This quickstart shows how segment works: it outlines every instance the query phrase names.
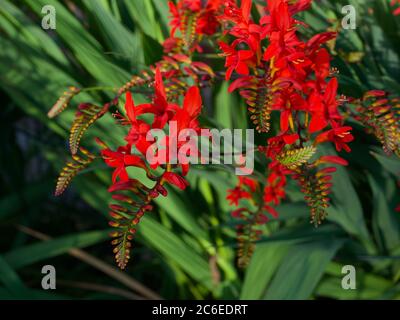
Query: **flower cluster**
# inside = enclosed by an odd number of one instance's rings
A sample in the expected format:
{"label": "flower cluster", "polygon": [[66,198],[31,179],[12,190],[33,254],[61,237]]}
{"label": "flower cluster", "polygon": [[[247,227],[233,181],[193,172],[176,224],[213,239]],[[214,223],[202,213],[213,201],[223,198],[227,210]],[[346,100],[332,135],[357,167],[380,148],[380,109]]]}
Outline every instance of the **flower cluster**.
{"label": "flower cluster", "polygon": [[[301,33],[308,26],[296,18],[298,13],[309,8],[312,0],[269,0],[254,7],[251,0],[221,0],[180,0],[169,3],[171,34],[163,43],[164,56],[146,71],[136,74],[118,90],[113,100],[102,105],[84,103],[79,106],[72,125],[69,141],[72,159],[61,172],[55,194],[61,194],[74,176],[96,160],[96,156],[79,144],[87,129],[109,111],[117,107],[122,96],[126,95],[124,112],[114,112],[116,123],[127,128],[123,144],[114,150],[100,139],[96,140],[101,149],[101,157],[113,171],[110,191],[114,201],[110,206],[110,211],[114,251],[118,265],[125,268],[130,256],[131,243],[138,224],[145,213],[152,210],[152,200],[160,195],[167,196],[166,183],[184,190],[189,185],[185,178],[190,168],[186,157],[189,152],[182,140],[171,133],[158,140],[152,135],[151,130],[169,131],[173,128],[180,133],[191,130],[197,133],[201,132],[198,119],[202,106],[200,88],[211,85],[220,76],[231,82],[229,92],[237,90],[246,102],[252,123],[258,132],[271,134],[262,146],[257,146],[257,151],[268,159],[265,178],[239,177],[237,185],[228,191],[227,200],[236,208],[231,215],[240,221],[237,226],[239,266],[246,266],[254,250],[254,242],[260,238],[262,227],[271,218],[279,215],[275,208],[286,198],[286,185],[290,178],[296,180],[310,209],[311,220],[317,227],[326,216],[326,209],[330,204],[329,196],[336,167],[347,165],[347,161],[336,155],[324,155],[320,144],[330,144],[338,151],[351,152],[349,144],[354,138],[351,133],[352,128],[344,123],[346,115],[353,116],[378,138],[387,153],[400,155],[399,100],[381,91],[369,91],[360,99],[346,99],[338,95],[337,70],[331,67],[329,45],[338,35],[334,32],[324,32],[307,39]],[[206,63],[193,59],[213,49],[213,40],[219,48],[221,56],[225,58],[224,70],[215,71]],[[64,110],[74,97],[85,90],[71,86],[56,103],[49,113],[51,118]],[[152,101],[135,106],[132,94],[133,87]],[[134,179],[130,173],[132,166],[143,170],[147,177],[147,182]],[[258,9],[260,20],[253,21],[251,11]],[[278,121],[271,123],[271,118],[276,116]],[[212,41],[201,41],[205,38]]]}
{"label": "flower cluster", "polygon": [[[197,118],[201,112],[202,102],[199,88],[211,85],[215,75],[210,66],[200,61],[193,61],[192,56],[194,49],[201,51],[200,42],[202,36],[213,34],[219,25],[216,18],[220,5],[219,1],[210,1],[203,6],[203,1],[180,0],[176,6],[170,3],[172,17],[171,22],[172,27],[171,36],[163,42],[164,56],[148,70],[134,76],[119,89],[113,100],[101,106],[90,103],[80,104],[71,127],[69,142],[72,158],[63,169],[57,181],[56,195],[62,194],[75,176],[90,165],[98,157],[79,145],[88,128],[118,104],[121,97],[126,94],[125,115],[117,111],[114,115],[118,124],[129,128],[124,144],[113,151],[100,139],[95,140],[101,148],[101,156],[107,165],[113,169],[112,185],[109,189],[117,203],[110,204],[111,225],[117,229],[111,233],[117,264],[124,269],[130,257],[131,241],[136,230],[136,226],[146,211],[152,210],[151,201],[159,195],[167,196],[166,184],[174,185],[183,190],[189,185],[184,178],[189,169],[189,164],[186,160],[187,150],[181,152],[182,139],[165,135],[162,141],[157,141],[156,146],[151,141],[150,129],[164,130],[170,123],[174,123],[176,131],[184,134],[185,130],[199,131],[200,127]],[[74,87],[70,87],[54,105],[49,113],[49,117],[54,117],[63,111],[70,103],[73,97],[87,90]],[[145,171],[148,180],[152,181],[153,187],[148,187],[142,182],[129,176],[129,167],[136,167]],[[153,99],[151,103],[134,106],[131,90],[134,88]],[[171,154],[185,160],[171,158],[169,150],[173,147],[176,152]],[[181,173],[175,172],[178,167],[175,163],[179,163]],[[182,108],[178,105],[184,95]],[[180,30],[180,35],[176,36],[176,29]],[[150,114],[153,121],[146,120]],[[148,91],[152,86],[154,90]],[[162,159],[167,161],[156,161]]]}
{"label": "flower cluster", "polygon": [[[267,223],[270,215],[276,218],[278,214],[272,206],[268,205],[268,201],[261,202],[257,199],[260,195],[260,186],[258,182],[251,178],[241,176],[235,188],[228,190],[227,199],[231,205],[239,206],[239,201],[247,199],[249,205],[240,207],[232,212],[232,217],[241,221],[236,225],[238,245],[238,263],[239,267],[243,268],[247,266],[255,248],[255,242],[260,238],[262,231],[259,227]],[[255,209],[251,209],[252,206]]]}
{"label": "flower cluster", "polygon": [[181,33],[182,43],[188,51],[195,50],[202,51],[201,47],[197,46],[203,35],[210,36],[216,33],[220,25],[217,18],[217,14],[221,8],[222,0],[209,0],[205,1],[199,0],[180,0],[176,5],[171,1],[168,2],[171,15],[170,25],[171,27],[170,38],[169,43],[176,42],[175,34],[178,29]]}
{"label": "flower cluster", "polygon": [[[227,33],[235,39],[230,43],[220,42],[220,47],[226,59],[226,79],[230,79],[234,73],[236,78],[230,86],[230,91],[238,90],[247,102],[251,119],[259,132],[269,132],[271,113],[277,111],[280,115],[279,132],[267,141],[267,146],[260,149],[271,161],[268,167],[269,174],[266,183],[263,200],[267,203],[278,204],[285,196],[286,177],[289,175],[298,180],[306,195],[306,199],[312,210],[311,215],[313,223],[318,224],[325,215],[322,209],[326,207],[329,190],[328,177],[316,172],[316,166],[324,162],[319,159],[310,162],[319,144],[327,142],[333,143],[338,151],[351,151],[347,143],[352,142],[351,127],[343,125],[344,120],[339,110],[342,99],[337,98],[338,83],[330,64],[330,52],[322,46],[337,36],[335,32],[327,32],[319,34],[304,42],[299,35],[299,27],[306,27],[304,23],[296,20],[295,15],[309,7],[311,0],[290,1],[284,0],[275,0],[267,1],[267,5],[260,10],[262,16],[258,22],[253,21],[250,16],[252,4],[251,0],[242,0],[240,7],[232,0],[226,2],[226,8],[221,19],[225,24]],[[322,191],[316,194],[310,190],[317,185]],[[329,169],[322,172],[329,173],[333,171]],[[321,204],[321,210],[314,207]]]}
{"label": "flower cluster", "polygon": [[[114,240],[116,259],[119,266],[124,269],[129,258],[130,241],[135,232],[135,228],[146,211],[151,210],[150,202],[159,195],[167,196],[167,191],[164,186],[166,183],[176,186],[183,190],[189,185],[184,178],[188,171],[189,163],[181,164],[181,174],[174,171],[177,167],[175,159],[169,157],[169,146],[173,143],[177,144],[178,156],[181,148],[179,143],[170,141],[172,138],[166,135],[164,140],[157,143],[157,148],[152,142],[151,129],[165,129],[167,125],[173,121],[176,123],[178,130],[191,129],[198,131],[200,128],[197,119],[201,111],[202,101],[198,87],[193,86],[188,89],[185,95],[182,108],[177,104],[168,102],[160,70],[157,68],[154,89],[155,93],[151,103],[135,106],[130,92],[126,93],[125,115],[118,114],[119,123],[127,126],[129,130],[125,138],[125,145],[118,147],[116,151],[110,150],[104,142],[97,139],[98,144],[103,148],[101,154],[106,164],[114,169],[112,177],[113,183],[109,190],[112,193],[124,191],[128,191],[132,193],[131,197],[118,193],[113,195],[113,199],[124,203],[124,205],[114,204],[110,205],[111,226],[116,227],[117,231],[112,233]],[[129,176],[127,167],[137,167],[145,171],[148,178],[154,182],[154,186],[150,188],[146,187],[144,183]],[[166,163],[153,162],[148,164],[149,159],[161,153],[166,155]],[[154,115],[151,124],[140,117],[146,114]],[[162,173],[157,176],[157,169],[162,168]]]}

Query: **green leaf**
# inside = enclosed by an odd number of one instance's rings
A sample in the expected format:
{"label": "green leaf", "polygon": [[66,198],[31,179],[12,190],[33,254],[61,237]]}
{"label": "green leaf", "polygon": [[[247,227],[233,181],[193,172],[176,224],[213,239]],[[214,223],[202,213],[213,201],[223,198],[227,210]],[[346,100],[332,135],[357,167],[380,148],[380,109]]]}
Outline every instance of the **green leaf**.
{"label": "green leaf", "polygon": [[210,269],[207,260],[197,254],[187,245],[180,239],[182,238],[163,226],[153,219],[145,216],[140,223],[139,228],[141,234],[149,244],[158,250],[167,258],[172,260],[178,265],[189,275],[210,290],[213,288]]}
{"label": "green leaf", "polygon": [[54,185],[53,180],[42,181],[42,182],[29,185],[22,189],[21,189],[19,193],[14,193],[6,195],[0,198],[0,220],[10,216],[14,213],[24,207],[24,203],[29,203],[32,207],[43,201],[48,197],[51,192]]}
{"label": "green leaf", "polygon": [[208,242],[208,234],[200,226],[196,220],[193,215],[193,209],[191,210],[189,209],[178,195],[176,191],[171,188],[168,188],[168,197],[159,197],[154,201],[162,208],[183,228],[190,234],[191,234],[201,241],[202,240]]}
{"label": "green leaf", "polygon": [[215,118],[218,122],[223,128],[233,128],[232,122],[232,118],[231,116],[234,111],[234,108],[239,108],[238,102],[234,95],[228,92],[229,82],[223,82],[216,96],[215,103]]}
{"label": "green leaf", "polygon": [[311,226],[309,222],[306,223],[296,224],[293,226],[287,226],[277,231],[271,235],[263,238],[258,243],[269,243],[282,242],[290,244],[290,243],[294,244],[302,242],[318,242],[323,241],[329,238],[339,239],[345,236],[345,232],[337,226],[333,224],[324,224],[317,228]]}
{"label": "green leaf", "polygon": [[36,243],[24,246],[3,254],[4,259],[12,268],[17,269],[44,260],[66,253],[72,248],[83,248],[103,241],[109,238],[108,234],[110,230],[103,230],[99,231],[93,231],[63,236],[56,239]]}
{"label": "green leaf", "polygon": [[[359,238],[368,249],[370,253],[373,253],[375,249],[366,226],[362,206],[357,193],[351,181],[347,170],[341,166],[337,166],[337,171],[332,175],[333,179],[332,180],[333,205],[327,209],[328,215],[328,219],[337,223],[345,230],[349,233]],[[325,154],[336,155],[336,153],[332,147],[323,147],[321,144],[321,150]]]}
{"label": "green leaf", "polygon": [[131,59],[133,65],[140,63],[143,63],[143,54],[140,53],[140,38],[138,34],[133,34],[124,26],[98,1],[84,0],[84,4],[95,17],[102,32],[101,33],[109,47],[116,56],[116,58],[121,58],[121,56],[126,60]]}
{"label": "green leaf", "polygon": [[89,34],[76,18],[62,5],[58,1],[52,0],[24,0],[38,16],[42,17],[41,10],[44,5],[53,5],[57,13],[57,34],[72,51],[77,59],[88,71],[92,75],[101,83],[109,85],[120,86],[125,82],[129,80],[130,76],[126,71],[109,61],[103,53],[104,50],[97,40],[93,36]]}
{"label": "green leaf", "polygon": [[272,278],[276,270],[287,252],[289,245],[269,243],[267,244],[258,244],[250,263],[246,271],[245,277],[240,296],[240,298],[245,300],[250,299],[260,299],[263,297],[268,284]]}
{"label": "green leaf", "polygon": [[130,14],[134,20],[139,26],[142,32],[156,40],[160,42],[163,40],[163,36],[161,30],[159,22],[157,21],[153,6],[152,1],[126,1],[125,4],[127,7]]}
{"label": "green leaf", "polygon": [[277,220],[282,221],[284,221],[295,218],[305,218],[309,219],[310,211],[309,207],[303,202],[294,202],[292,203],[284,203],[278,206],[276,209],[279,215],[277,219]]}
{"label": "green leaf", "polygon": [[394,210],[392,211],[389,206],[387,199],[385,195],[388,194],[388,190],[383,183],[383,181],[379,181],[380,183],[371,175],[368,175],[368,180],[371,186],[373,194],[372,202],[373,204],[373,220],[377,227],[378,237],[382,239],[384,243],[385,248],[390,251],[395,248],[400,244],[400,231],[399,220],[395,216]]}
{"label": "green leaf", "polygon": [[[40,24],[34,22],[18,8],[8,1],[3,0],[0,9],[0,28],[6,28],[11,37],[24,37],[31,47],[39,51],[43,50],[48,56],[56,62],[61,64],[65,68],[70,68],[70,64],[60,48],[57,44],[40,26]],[[3,20],[3,17],[13,24],[12,25],[16,27],[13,28]]]}
{"label": "green leaf", "polygon": [[4,257],[0,256],[0,282],[2,282],[10,292],[17,295],[26,291],[26,288],[22,281],[17,274],[11,267],[3,258]]}
{"label": "green leaf", "polygon": [[316,242],[294,245],[288,252],[286,256],[280,265],[275,276],[267,290],[266,299],[307,299],[311,297],[312,293],[322,276],[328,263],[334,256],[337,250],[343,245],[344,241],[339,239],[339,240]]}
{"label": "green leaf", "polygon": [[169,32],[168,29],[170,12],[169,11],[168,2],[164,0],[152,0],[154,8],[156,9],[159,14],[159,18],[161,19],[162,23],[163,30],[165,30],[165,32]]}
{"label": "green leaf", "polygon": [[374,151],[371,151],[371,153],[383,167],[391,173],[396,176],[400,176],[400,159],[394,155],[390,156],[390,157]]}

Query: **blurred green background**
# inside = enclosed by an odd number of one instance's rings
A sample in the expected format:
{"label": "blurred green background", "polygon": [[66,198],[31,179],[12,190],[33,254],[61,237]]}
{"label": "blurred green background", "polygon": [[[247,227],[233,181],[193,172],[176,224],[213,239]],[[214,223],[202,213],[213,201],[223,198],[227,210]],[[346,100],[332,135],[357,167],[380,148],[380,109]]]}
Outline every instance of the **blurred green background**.
{"label": "blurred green background", "polygon": [[[400,159],[385,156],[374,138],[366,134],[358,123],[353,123],[356,140],[352,145],[353,153],[344,156],[350,161],[350,166],[337,172],[334,179],[333,205],[329,210],[329,219],[317,230],[309,224],[309,213],[296,184],[289,184],[287,201],[278,208],[279,218],[267,224],[249,267],[245,270],[237,269],[235,259],[235,223],[229,214],[232,210],[225,199],[226,191],[237,182],[229,168],[197,167],[189,173],[190,188],[183,193],[170,189],[170,196],[156,201],[156,209],[142,220],[129,267],[124,273],[116,269],[108,236],[107,205],[110,198],[107,192],[111,172],[100,163],[79,175],[69,190],[60,199],[53,196],[57,175],[68,157],[67,138],[74,112],[73,106],[52,121],[46,117],[48,110],[68,86],[89,87],[99,86],[119,87],[133,75],[161,58],[161,43],[168,34],[168,6],[166,0],[0,0],[0,259],[0,299],[143,299],[160,297],[172,299],[400,299],[400,213],[394,210],[400,203],[399,185]],[[394,17],[388,0],[314,1],[312,9],[300,16],[311,26],[301,31],[308,36],[340,25],[342,5],[350,3],[357,9],[357,30],[341,30],[333,51],[335,55],[333,65],[339,69],[340,91],[345,95],[358,97],[367,89],[382,89],[398,94],[400,90],[400,17]],[[244,104],[237,96],[227,94],[227,82],[202,91],[207,104],[202,118],[217,127],[245,128],[249,126]],[[114,143],[120,142],[124,130],[114,127],[112,117],[107,115],[94,125],[82,141],[90,148],[93,135]],[[49,263],[57,269],[57,289],[49,292],[41,289],[41,268]],[[357,290],[343,290],[341,268],[349,263],[357,269]],[[56,8],[56,30],[41,29],[42,7],[49,4]],[[80,94],[71,105],[86,101],[102,103],[111,99],[114,93],[94,91]],[[258,158],[257,173],[264,174],[265,163]],[[220,67],[222,59],[210,62]]]}

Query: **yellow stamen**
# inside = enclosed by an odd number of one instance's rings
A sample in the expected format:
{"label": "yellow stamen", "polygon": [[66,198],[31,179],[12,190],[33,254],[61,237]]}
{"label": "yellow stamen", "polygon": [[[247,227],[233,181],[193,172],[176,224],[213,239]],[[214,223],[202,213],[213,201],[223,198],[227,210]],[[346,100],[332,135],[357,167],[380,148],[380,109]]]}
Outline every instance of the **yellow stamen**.
{"label": "yellow stamen", "polygon": [[289,119],[289,124],[292,131],[295,132],[294,124],[292,115],[290,112]]}

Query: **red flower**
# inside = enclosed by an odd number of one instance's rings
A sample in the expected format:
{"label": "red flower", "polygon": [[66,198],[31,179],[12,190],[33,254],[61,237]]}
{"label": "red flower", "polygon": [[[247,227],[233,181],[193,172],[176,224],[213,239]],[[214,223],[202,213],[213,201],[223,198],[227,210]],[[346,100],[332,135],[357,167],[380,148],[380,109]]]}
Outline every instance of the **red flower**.
{"label": "red flower", "polygon": [[130,146],[135,145],[138,150],[144,155],[146,154],[146,151],[150,144],[146,139],[146,135],[150,129],[150,125],[143,121],[136,118],[142,113],[142,108],[139,106],[135,108],[134,103],[131,93],[129,91],[126,93],[126,97],[125,110],[131,127],[128,134],[125,139]]}
{"label": "red flower", "polygon": [[[172,146],[176,146],[178,157],[178,162],[182,167],[183,175],[186,175],[190,165],[185,161],[188,154],[182,150],[183,145],[192,141],[182,141],[182,136],[186,133],[188,134],[187,138],[190,139],[190,133],[189,129],[199,132],[200,130],[199,123],[197,119],[201,111],[202,101],[198,87],[192,86],[187,90],[183,103],[183,108],[176,106],[170,109],[175,112],[169,123],[170,127],[169,128],[171,136],[165,136],[162,140],[157,143],[159,147],[155,152],[155,156],[158,158],[165,159],[168,163],[175,159],[170,159],[170,149]],[[191,144],[191,151],[198,154],[197,145]],[[151,165],[153,169],[157,168],[161,163],[157,162]],[[173,121],[176,125],[176,127],[172,126]]]}
{"label": "red flower", "polygon": [[311,56],[311,60],[313,61],[312,69],[313,69],[316,75],[317,83],[321,83],[322,82],[329,76],[330,72],[330,64],[331,58],[329,53],[325,48],[321,48],[323,49],[318,50],[315,54]]}
{"label": "red flower", "polygon": [[242,189],[242,188],[238,186],[233,189],[230,189],[226,192],[228,192],[228,194],[226,198],[229,202],[231,206],[232,205],[238,206],[240,200],[243,199],[251,199],[252,197],[250,193]]}
{"label": "red flower", "polygon": [[264,194],[263,198],[265,203],[274,203],[274,205],[278,205],[283,198],[285,198],[286,194],[284,187],[286,186],[286,177],[283,175],[278,174],[274,172],[272,173],[271,173],[267,180],[267,184],[265,188],[264,189]]}
{"label": "red flower", "polygon": [[223,0],[209,0],[206,5],[205,10],[203,10],[199,17],[197,21],[197,26],[196,31],[198,34],[213,35],[217,30],[220,24],[217,18],[217,12],[220,8]]}
{"label": "red flower", "polygon": [[[277,211],[273,207],[268,205],[264,205],[263,208],[263,210],[267,211],[270,214],[275,218],[278,218],[279,215]],[[262,214],[263,218],[262,216],[263,220],[263,223],[261,224],[266,224],[264,223],[268,222],[268,217],[267,217],[263,215]]]}
{"label": "red flower", "polygon": [[241,75],[249,75],[249,66],[255,64],[253,63],[254,57],[254,53],[250,50],[240,50],[236,51],[234,47],[227,44],[223,42],[219,42],[220,47],[224,54],[223,54],[226,58],[225,67],[227,67],[226,76],[226,80],[230,79],[233,71],[235,71]]}
{"label": "red flower", "polygon": [[324,48],[320,49],[321,45],[337,37],[337,33],[335,32],[324,32],[314,36],[309,40],[308,40],[306,45],[308,50],[312,53],[317,52],[315,51],[325,50]]}
{"label": "red flower", "polygon": [[293,21],[289,13],[288,6],[285,1],[268,1],[267,6],[267,11],[270,13],[260,18],[260,24],[264,26],[263,29],[263,36],[271,37],[273,32],[282,32],[282,34],[288,31],[289,27],[291,27]]}
{"label": "red flower", "polygon": [[179,108],[179,107],[175,109],[175,114],[170,121],[176,121],[177,123],[178,135],[180,131],[186,129],[190,129],[199,130],[199,125],[197,119],[201,111],[202,103],[200,92],[198,87],[193,86],[188,89],[185,95],[183,103],[183,108]]}
{"label": "red flower", "polygon": [[[184,7],[189,9],[194,12],[200,11],[200,10],[202,7],[202,0],[183,0],[183,3]],[[182,0],[181,1],[182,3]]]}
{"label": "red flower", "polygon": [[365,100],[372,97],[376,98],[377,97],[381,97],[386,96],[387,93],[385,91],[381,90],[369,90],[371,91],[367,91],[363,96],[363,100]]}
{"label": "red flower", "polygon": [[196,14],[196,33],[200,35],[207,34],[205,35],[210,35],[214,34],[219,26],[219,22],[216,15],[218,10],[222,4],[222,0],[209,0],[204,7],[201,0],[179,0],[176,6],[172,1],[168,2],[171,15],[170,24],[171,28],[172,27],[170,35],[173,37],[177,29],[180,29],[182,33],[184,26],[183,27],[184,16]]}
{"label": "red flower", "polygon": [[173,37],[174,37],[175,33],[178,28],[180,28],[181,22],[181,16],[179,12],[178,7],[171,1],[169,1],[168,4],[171,15],[169,24],[172,28],[170,32],[170,36]]}
{"label": "red flower", "polygon": [[119,147],[116,152],[109,149],[105,149],[101,151],[102,156],[106,164],[111,167],[115,169],[113,173],[112,178],[114,184],[118,178],[122,181],[128,181],[129,177],[125,167],[134,166],[146,169],[146,166],[143,160],[139,156],[129,154],[129,146],[124,147]]}
{"label": "red flower", "polygon": [[250,16],[252,4],[252,0],[242,0],[240,9],[234,1],[225,1],[225,8],[223,16],[218,17],[223,21],[229,22],[231,25],[229,29],[229,34],[237,38],[233,43],[234,47],[240,43],[246,43],[253,52],[257,58],[257,61],[259,61],[261,53],[260,54],[261,49],[260,36],[261,29],[259,25],[253,23]]}
{"label": "red flower", "polygon": [[309,127],[309,131],[312,133],[323,129],[330,123],[334,125],[342,119],[337,109],[338,105],[338,102],[336,98],[338,85],[338,82],[336,78],[333,78],[328,84],[324,93],[322,97],[317,91],[312,94],[309,100],[309,109],[312,115],[312,118]]}
{"label": "red flower", "polygon": [[[202,101],[199,88],[194,86],[193,86],[188,89],[184,98],[183,104],[183,108],[178,108],[174,116],[171,121],[177,121],[177,138],[181,134],[189,133],[186,139],[190,139],[190,134],[189,129],[193,130],[199,134],[200,128],[199,123],[197,119],[201,111],[202,105]],[[190,143],[191,152],[195,153],[197,156],[200,153],[197,148],[197,144],[192,144],[190,141],[188,142],[177,141],[178,157],[179,163],[181,164],[182,170],[183,175],[185,175],[189,169],[189,164],[186,160],[186,156],[191,156],[188,154],[182,148],[185,143]]]}
{"label": "red flower", "polygon": [[187,181],[182,177],[178,174],[171,172],[165,172],[162,177],[164,180],[171,184],[176,186],[180,189],[183,190],[189,185]]}
{"label": "red flower", "polygon": [[338,156],[321,156],[317,162],[317,164],[320,163],[329,163],[336,164],[340,165],[347,166],[348,164],[347,160],[344,159]]}
{"label": "red flower", "polygon": [[263,27],[261,35],[262,39],[266,36],[270,39],[270,44],[264,53],[263,60],[268,61],[273,57],[277,57],[288,51],[292,47],[299,45],[300,43],[296,35],[295,21],[291,15],[288,4],[284,1],[268,1],[268,10],[270,14],[263,17],[260,22]]}
{"label": "red flower", "polygon": [[277,206],[286,195],[285,188],[287,181],[286,175],[292,173],[292,172],[281,165],[278,161],[274,160],[269,164],[268,168],[270,171],[265,188],[264,189],[264,194],[263,199],[265,203],[272,203]]}
{"label": "red flower", "polygon": [[256,180],[242,176],[239,176],[239,185],[237,186],[241,187],[245,186],[248,187],[251,192],[255,192],[258,186],[258,182]]}
{"label": "red flower", "polygon": [[[252,199],[252,194],[250,194],[255,192],[258,186],[258,182],[254,179],[242,176],[239,176],[239,180],[237,185],[234,189],[230,189],[226,192],[228,193],[227,198],[229,201],[232,206],[232,204],[237,206],[239,204],[239,200],[244,199]],[[239,213],[243,211],[247,211],[244,209],[242,210],[236,211]]]}
{"label": "red flower", "polygon": [[290,8],[291,14],[295,14],[302,11],[306,10],[310,7],[312,0],[299,0],[293,4]]}
{"label": "red flower", "polygon": [[183,42],[182,39],[173,37],[168,37],[163,43],[164,53],[171,53],[181,50],[179,49],[183,46]]}
{"label": "red flower", "polygon": [[248,212],[248,209],[244,208],[240,208],[235,210],[231,212],[231,214],[233,218],[242,218],[242,219],[246,217],[245,212]]}
{"label": "red flower", "polygon": [[174,113],[173,111],[177,106],[173,104],[169,104],[167,101],[165,90],[160,70],[157,67],[155,77],[155,95],[152,104],[143,104],[138,107],[137,115],[138,114],[150,113],[154,114],[154,120],[152,124],[152,128],[164,128],[165,124],[170,120]]}
{"label": "red flower", "polygon": [[215,14],[216,13],[207,11],[198,19],[197,24],[196,31],[198,34],[213,35],[217,30],[219,26],[219,22],[216,18]]}
{"label": "red flower", "polygon": [[352,127],[347,126],[343,127],[334,128],[319,135],[317,137],[315,141],[317,143],[322,143],[328,141],[334,142],[337,151],[341,151],[343,148],[346,152],[350,152],[351,150],[347,144],[348,143],[354,140],[354,138],[349,131],[352,130]]}
{"label": "red flower", "polygon": [[308,110],[308,106],[302,97],[296,92],[292,90],[284,90],[275,100],[274,109],[281,110],[280,122],[281,130],[285,133],[289,128],[289,120],[293,122],[292,115],[292,111],[298,111],[302,110],[303,111]]}
{"label": "red flower", "polygon": [[[398,0],[391,0],[391,6],[395,6],[396,4],[400,4],[400,1]],[[400,8],[398,8],[393,11],[393,15],[398,16],[396,15],[400,15]]]}
{"label": "red flower", "polygon": [[266,156],[273,159],[281,152],[285,145],[289,145],[294,143],[295,142],[299,139],[299,135],[297,134],[287,134],[286,132],[274,137],[268,139],[268,145],[266,149]]}

